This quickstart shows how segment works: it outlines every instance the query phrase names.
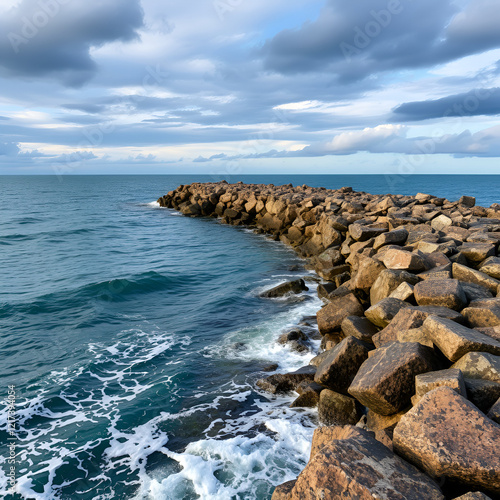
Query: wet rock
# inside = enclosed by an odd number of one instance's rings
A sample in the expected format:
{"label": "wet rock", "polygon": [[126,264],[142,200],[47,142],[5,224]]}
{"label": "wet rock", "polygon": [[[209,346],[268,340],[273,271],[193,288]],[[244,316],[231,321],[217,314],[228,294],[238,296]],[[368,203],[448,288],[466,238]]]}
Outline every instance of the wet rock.
{"label": "wet rock", "polygon": [[423,306],[435,306],[446,307],[454,310],[459,311],[467,304],[467,298],[458,280],[452,279],[433,279],[420,282],[415,285],[414,290],[415,299],[418,305]]}
{"label": "wet rock", "polygon": [[455,362],[469,352],[485,352],[500,355],[500,343],[476,330],[472,330],[449,319],[436,316],[429,316],[424,322],[422,327],[430,339],[450,361]]}
{"label": "wet rock", "polygon": [[287,500],[313,500],[324,499],[371,500],[375,498],[397,500],[440,500],[444,498],[434,481],[394,454],[385,446],[373,438],[370,433],[361,429],[357,429],[350,434],[344,431],[347,437],[329,442],[316,452],[298,478]]}
{"label": "wet rock", "polygon": [[415,396],[413,396],[412,401],[413,406],[417,405],[425,394],[439,387],[445,386],[451,388],[464,397],[467,397],[466,385],[462,373],[459,369],[448,369],[417,375],[415,378]]}
{"label": "wet rock", "polygon": [[394,270],[388,270],[388,269],[381,272],[377,278],[370,291],[370,299],[371,305],[374,305],[381,300],[388,297],[401,283],[406,282],[412,285],[414,285],[422,280],[416,276],[406,271]]}
{"label": "wet rock", "polygon": [[469,352],[455,363],[451,368],[457,368],[461,370],[465,378],[480,379],[488,380],[500,383],[500,357],[489,353],[479,352]]}
{"label": "wet rock", "polygon": [[361,408],[358,402],[352,398],[325,388],[320,394],[318,408],[318,414],[320,422],[325,425],[345,425],[349,424],[354,425],[361,418]]}
{"label": "wet rock", "polygon": [[377,327],[370,321],[366,317],[358,316],[349,316],[343,320],[341,327],[343,334],[347,337],[352,336],[364,342],[373,343],[372,338],[379,331]]}
{"label": "wet rock", "polygon": [[368,357],[369,349],[365,343],[352,336],[348,336],[332,349],[319,365],[315,374],[314,381],[334,391],[346,394],[347,390],[355,376],[359,368]]}
{"label": "wet rock", "polygon": [[281,284],[269,290],[262,292],[259,296],[266,298],[276,298],[281,297],[288,294],[299,294],[303,291],[307,291],[309,289],[305,284],[304,280],[300,279]]}
{"label": "wet rock", "polygon": [[453,263],[453,278],[457,279],[461,281],[470,282],[484,287],[491,291],[495,295],[500,284],[500,281],[495,279],[488,275],[482,272],[457,263]]}
{"label": "wet rock", "polygon": [[411,398],[415,391],[415,376],[426,372],[433,371],[436,367],[436,362],[433,350],[418,343],[407,343],[391,342],[375,351],[361,366],[348,391],[356,399],[373,411],[382,415],[389,415],[397,413],[409,405]]}
{"label": "wet rock", "polygon": [[333,332],[339,329],[343,320],[349,316],[362,316],[364,312],[363,308],[354,294],[348,293],[347,295],[339,297],[333,298],[330,303],[318,311],[317,316],[318,326],[319,330],[322,335]]}
{"label": "wet rock", "polygon": [[420,272],[426,270],[426,265],[424,260],[420,255],[400,249],[391,249],[384,253],[381,259],[387,269],[403,270],[411,272]]}
{"label": "wet rock", "polygon": [[498,452],[498,443],[500,439],[500,427],[487,418],[470,402],[448,387],[440,387],[426,394],[419,403],[403,417],[395,428],[393,444],[395,451],[408,461],[416,465],[433,477],[444,477],[450,480],[500,493],[500,456]]}
{"label": "wet rock", "polygon": [[282,394],[293,391],[302,381],[306,380],[310,382],[314,382],[314,376],[316,372],[316,367],[310,365],[300,368],[294,372],[283,374],[275,374],[257,381],[256,385],[263,390],[272,394]]}
{"label": "wet rock", "polygon": [[486,380],[476,379],[465,379],[465,383],[467,390],[467,398],[479,408],[483,412],[486,414],[500,397],[500,383]]}
{"label": "wet rock", "polygon": [[400,311],[401,309],[411,307],[411,305],[398,299],[388,297],[378,302],[365,311],[365,316],[375,325],[383,328],[387,326]]}

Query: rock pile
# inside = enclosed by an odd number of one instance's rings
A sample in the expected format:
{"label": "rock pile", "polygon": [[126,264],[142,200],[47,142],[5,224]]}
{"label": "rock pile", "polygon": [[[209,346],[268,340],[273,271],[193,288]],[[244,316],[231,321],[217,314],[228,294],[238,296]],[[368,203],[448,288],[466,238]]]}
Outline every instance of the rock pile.
{"label": "rock pile", "polygon": [[[454,202],[420,193],[415,196],[373,195],[346,188],[335,190],[306,187],[218,183],[183,185],[158,200],[162,207],[174,208],[189,216],[220,217],[224,223],[250,226],[294,248],[324,281],[317,289],[325,304],[316,317],[324,351],[311,361],[310,365],[290,374],[274,374],[257,382],[261,389],[274,393],[296,391],[299,395],[291,407],[317,406],[322,427],[316,429],[309,463],[297,479],[277,487],[272,499],[386,499],[500,498],[500,204],[486,208],[475,206],[475,199],[465,196]],[[307,337],[300,328],[281,335],[280,342],[295,343],[298,350],[307,348]],[[307,286],[299,280],[273,289],[266,296],[275,297],[285,293],[300,294]]]}

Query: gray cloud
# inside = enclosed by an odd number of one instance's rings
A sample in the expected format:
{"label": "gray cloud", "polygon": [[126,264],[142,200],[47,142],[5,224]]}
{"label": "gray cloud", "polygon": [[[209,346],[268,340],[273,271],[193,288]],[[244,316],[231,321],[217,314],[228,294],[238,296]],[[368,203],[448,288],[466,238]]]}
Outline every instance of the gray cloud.
{"label": "gray cloud", "polygon": [[19,148],[17,144],[12,142],[0,142],[0,156],[14,156],[18,154],[19,152]]}
{"label": "gray cloud", "polygon": [[420,101],[405,103],[394,109],[393,112],[398,120],[408,121],[415,120],[415,121],[436,118],[475,116],[480,115],[492,116],[500,114],[500,88],[492,88],[490,89],[476,89],[466,93],[454,95],[435,100]]}
{"label": "gray cloud", "polygon": [[99,0],[99,2],[90,2],[86,0],[22,0],[18,5],[4,13],[0,22],[0,67],[4,76],[12,76],[37,77],[49,75],[56,75],[67,84],[76,86],[80,85],[92,77],[96,70],[96,64],[90,54],[90,49],[115,41],[130,41],[138,36],[136,30],[143,25],[143,13],[139,0]]}
{"label": "gray cloud", "polygon": [[381,72],[406,68],[428,67],[500,46],[500,12],[496,0],[470,0],[464,10],[460,11],[453,0],[421,0],[417,2],[410,0],[373,0],[363,8],[359,3],[342,0],[328,0],[318,19],[312,22],[307,22],[299,29],[282,31],[264,45],[262,51],[266,68],[283,73],[328,72],[342,83],[365,78]]}

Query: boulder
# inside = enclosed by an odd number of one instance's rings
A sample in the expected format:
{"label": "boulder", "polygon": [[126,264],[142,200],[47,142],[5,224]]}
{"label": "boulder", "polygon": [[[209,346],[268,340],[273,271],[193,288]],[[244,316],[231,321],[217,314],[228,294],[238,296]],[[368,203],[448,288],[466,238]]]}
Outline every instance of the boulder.
{"label": "boulder", "polygon": [[342,265],[335,266],[328,268],[315,269],[318,275],[325,280],[330,281],[334,281],[336,276],[340,275],[344,273],[350,273],[350,266],[346,264]]}
{"label": "boulder", "polygon": [[397,341],[399,332],[403,332],[412,329],[418,328],[422,326],[424,321],[429,315],[428,313],[414,309],[416,308],[402,308],[394,317],[390,324],[378,333],[373,336],[372,340],[376,347],[380,347],[390,342]]}
{"label": "boulder", "polygon": [[259,296],[266,298],[274,298],[281,297],[288,294],[299,294],[303,291],[307,291],[308,289],[303,279],[299,279],[281,284],[269,290],[262,292]]}
{"label": "boulder", "polygon": [[483,412],[486,414],[494,404],[500,397],[500,383],[487,380],[475,379],[465,379],[465,384],[467,391],[467,398],[479,408]]}
{"label": "boulder", "polygon": [[415,396],[413,396],[412,401],[413,406],[417,405],[424,395],[438,387],[444,386],[449,387],[461,395],[467,397],[466,387],[462,373],[459,369],[446,369],[442,370],[418,375],[415,378]]}
{"label": "boulder", "polygon": [[314,381],[334,391],[347,394],[347,391],[359,368],[368,357],[369,349],[365,343],[352,336],[348,336],[332,349],[319,365],[315,374]]}
{"label": "boulder", "polygon": [[341,328],[343,333],[346,337],[351,336],[355,337],[364,342],[372,344],[373,343],[372,338],[379,330],[374,324],[365,317],[359,316],[349,316],[342,321]]}
{"label": "boulder", "polygon": [[408,283],[404,282],[399,285],[390,295],[389,297],[398,299],[404,301],[408,301],[414,299],[414,287]]}
{"label": "boulder", "polygon": [[330,303],[318,311],[317,314],[318,329],[322,335],[333,332],[339,329],[344,319],[349,316],[362,316],[364,312],[363,308],[358,300],[353,293],[349,293],[343,296],[334,298]]}
{"label": "boulder", "polygon": [[413,329],[398,331],[397,334],[397,341],[402,343],[407,342],[416,342],[429,347],[433,349],[434,345],[422,328],[413,328]]}
{"label": "boulder", "polygon": [[458,204],[468,208],[470,208],[474,207],[476,203],[476,199],[475,197],[467,196],[463,195],[458,201]]}
{"label": "boulder", "polygon": [[480,379],[488,380],[500,383],[500,357],[489,353],[479,352],[469,352],[455,363],[451,368],[457,368],[461,370],[465,378]]}
{"label": "boulder", "polygon": [[299,393],[299,396],[292,402],[290,406],[291,408],[300,407],[312,408],[318,406],[320,394],[323,389],[323,387],[318,384],[314,382],[310,382],[304,381],[299,384],[295,390]]}
{"label": "boulder", "polygon": [[408,408],[396,414],[387,416],[378,414],[373,411],[369,409],[366,415],[366,426],[369,430],[374,432],[388,429],[392,431],[403,416],[410,409]]}
{"label": "boulder", "polygon": [[372,287],[380,273],[386,268],[378,261],[366,256],[360,256],[358,262],[358,269],[352,281],[352,285],[354,289],[366,290],[367,292]]}
{"label": "boulder", "polygon": [[393,319],[397,315],[401,309],[411,307],[411,305],[401,300],[389,297],[383,299],[365,311],[365,315],[373,324],[382,328],[386,327]]}
{"label": "boulder", "polygon": [[452,264],[450,263],[445,265],[432,268],[427,271],[418,274],[418,277],[424,280],[447,279],[452,279]]}
{"label": "boulder", "polygon": [[432,228],[437,231],[440,231],[447,227],[452,225],[452,220],[448,217],[442,214],[432,220],[431,225]]}
{"label": "boulder", "polygon": [[500,427],[490,420],[471,403],[449,387],[439,387],[426,394],[419,403],[403,417],[395,428],[393,444],[395,451],[409,462],[415,464],[433,477],[439,477],[498,493],[500,492],[500,455],[497,450],[500,439]]}
{"label": "boulder", "polygon": [[470,242],[464,242],[460,248],[460,252],[467,258],[467,260],[473,263],[479,263],[485,260],[489,257],[494,257],[496,252],[496,245],[492,243]]}
{"label": "boulder", "polygon": [[381,259],[387,269],[405,270],[411,272],[420,272],[426,270],[426,265],[424,260],[420,255],[400,249],[390,249],[386,251]]}
{"label": "boulder", "polygon": [[325,425],[339,425],[356,424],[359,420],[361,416],[361,408],[358,402],[352,398],[325,388],[320,394],[318,408],[318,413],[319,421]]}
{"label": "boulder", "polygon": [[366,241],[370,239],[378,236],[383,233],[387,232],[387,228],[375,227],[370,226],[366,225],[356,224],[351,224],[348,229],[349,229],[349,233],[354,240],[359,241]]}
{"label": "boulder", "polygon": [[436,306],[418,306],[413,309],[426,313],[428,315],[434,315],[449,319],[461,324],[465,324],[465,318],[459,312],[446,307]]}
{"label": "boulder", "polygon": [[370,291],[370,301],[371,305],[374,305],[381,300],[388,297],[401,283],[406,282],[412,285],[414,285],[422,280],[416,276],[406,271],[386,269],[379,274]]}
{"label": "boulder", "polygon": [[482,273],[486,274],[495,279],[500,280],[500,257],[490,257],[484,261],[481,265],[479,269]]}
{"label": "boulder", "polygon": [[382,415],[390,415],[399,412],[410,404],[410,400],[415,391],[415,376],[426,372],[433,371],[436,367],[436,362],[433,350],[418,343],[407,343],[391,342],[375,351],[361,366],[348,391],[356,399],[373,411]]}
{"label": "boulder", "polygon": [[467,299],[459,281],[455,279],[429,279],[416,284],[414,288],[414,294],[417,304],[421,306],[426,306],[430,305],[450,308],[459,311],[467,304]]}
{"label": "boulder", "polygon": [[453,278],[457,279],[461,281],[470,282],[484,287],[491,291],[495,295],[500,284],[500,281],[482,272],[457,263],[453,263],[452,270]]}
{"label": "boulder", "polygon": [[316,500],[320,499],[367,500],[381,499],[402,500],[440,500],[444,498],[437,485],[433,480],[394,454],[385,446],[372,437],[369,432],[354,427],[352,433],[344,432],[345,437],[328,442],[316,452],[298,478],[287,500]]}
{"label": "boulder", "polygon": [[468,307],[463,310],[462,314],[466,319],[468,323],[472,328],[489,327],[493,327],[500,326],[500,299],[496,298],[492,298],[488,299],[483,299],[471,302]]}
{"label": "boulder", "polygon": [[256,382],[256,385],[265,391],[274,394],[282,394],[295,390],[299,384],[305,380],[311,382],[314,380],[314,376],[316,372],[316,367],[310,365],[300,368],[294,372],[283,374],[273,374],[268,377],[261,379]]}
{"label": "boulder", "polygon": [[478,327],[474,328],[476,329],[482,333],[491,337],[498,341],[500,341],[500,326],[496,326],[494,327]]}
{"label": "boulder", "polygon": [[457,361],[466,354],[470,352],[485,352],[500,355],[500,343],[494,339],[475,330],[470,329],[451,320],[444,318],[431,315],[425,321],[422,327],[429,338],[451,362]]}
{"label": "boulder", "polygon": [[467,298],[467,302],[471,302],[484,299],[491,298],[493,297],[493,294],[486,288],[482,286],[472,283],[468,282],[460,282],[465,294]]}
{"label": "boulder", "polygon": [[408,237],[408,231],[404,228],[398,228],[398,229],[388,232],[381,234],[375,238],[374,242],[373,247],[376,250],[386,245],[404,245]]}
{"label": "boulder", "polygon": [[295,485],[296,480],[292,480],[281,484],[276,487],[272,495],[271,500],[288,500],[290,496],[292,490]]}

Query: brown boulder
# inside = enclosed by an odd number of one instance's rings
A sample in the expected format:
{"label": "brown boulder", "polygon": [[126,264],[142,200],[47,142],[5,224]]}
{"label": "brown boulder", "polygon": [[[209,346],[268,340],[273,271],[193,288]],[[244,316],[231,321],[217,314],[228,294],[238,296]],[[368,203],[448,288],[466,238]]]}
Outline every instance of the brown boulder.
{"label": "brown boulder", "polygon": [[358,262],[358,269],[352,281],[353,289],[359,289],[368,291],[373,285],[380,273],[386,268],[378,261],[366,256],[360,256]]}
{"label": "brown boulder", "polygon": [[362,316],[364,312],[363,308],[356,297],[351,293],[343,296],[334,298],[330,303],[318,311],[317,314],[318,329],[322,335],[338,330],[343,320],[349,316]]}
{"label": "brown boulder", "polygon": [[385,416],[397,413],[410,404],[410,400],[415,391],[415,384],[414,379],[416,375],[434,370],[436,363],[433,350],[418,343],[406,343],[392,342],[376,350],[361,366],[348,391],[353,396],[364,405],[375,412]]}
{"label": "brown boulder", "polygon": [[288,500],[290,496],[292,490],[295,485],[296,480],[292,480],[281,484],[276,487],[272,495],[271,500]]}
{"label": "brown boulder", "polygon": [[319,421],[325,425],[339,425],[356,424],[359,420],[361,416],[361,408],[359,404],[355,399],[325,388],[320,394],[318,408],[318,413]]}
{"label": "brown boulder", "polygon": [[456,498],[453,500],[492,500],[490,497],[480,492],[469,492]]}
{"label": "brown boulder", "polygon": [[453,278],[463,281],[470,282],[484,287],[491,291],[495,295],[500,284],[500,281],[482,272],[457,263],[453,263],[452,270],[453,268]]}
{"label": "brown boulder", "polygon": [[398,228],[398,229],[388,232],[382,234],[376,237],[373,246],[374,249],[377,250],[381,247],[392,244],[395,245],[404,245],[408,237],[408,231],[404,228]]}
{"label": "brown boulder", "polygon": [[460,370],[458,369],[448,369],[417,375],[415,378],[415,395],[412,399],[413,406],[417,405],[424,395],[438,387],[445,386],[449,387],[461,395],[467,398],[467,393],[464,379]]}
{"label": "brown boulder", "polygon": [[299,396],[292,402],[290,406],[291,408],[300,407],[312,408],[318,406],[320,394],[323,389],[323,387],[313,382],[304,381],[299,384],[295,390],[299,393]]}
{"label": "brown boulder", "polygon": [[366,225],[356,224],[351,224],[348,229],[350,234],[354,240],[359,241],[366,241],[370,239],[378,236],[383,233],[387,232],[387,228],[375,227],[370,226]]}
{"label": "brown boulder", "polygon": [[474,301],[470,303],[468,308],[464,309],[462,313],[470,326],[474,328],[479,327],[491,327],[500,326],[500,299],[496,298],[489,299],[486,299]]}
{"label": "brown boulder", "polygon": [[500,280],[500,257],[490,257],[484,261],[481,265],[479,270],[484,273],[495,279]]}
{"label": "brown boulder", "polygon": [[435,316],[429,316],[425,321],[422,327],[429,338],[441,351],[450,361],[455,362],[469,352],[486,352],[500,355],[500,342],[494,340],[494,339],[475,330],[470,329],[451,320]]}
{"label": "brown boulder", "polygon": [[287,500],[316,500],[320,499],[367,500],[380,499],[403,500],[440,500],[444,498],[434,481],[394,454],[385,446],[373,438],[370,433],[357,428],[351,435],[347,434],[347,438],[334,440],[323,446],[311,459],[306,467],[299,476]]}
{"label": "brown boulder", "polygon": [[403,417],[395,428],[393,445],[396,452],[408,461],[418,466],[433,477],[443,477],[454,481],[500,493],[500,454],[498,454],[498,444],[500,440],[500,426],[492,422],[471,403],[449,387],[440,387],[426,394],[419,403]]}
{"label": "brown boulder", "polygon": [[475,263],[479,263],[485,260],[489,257],[494,257],[496,250],[496,245],[492,243],[470,242],[464,242],[460,248],[461,253],[470,261]]}
{"label": "brown boulder", "polygon": [[286,393],[295,390],[299,384],[305,380],[312,382],[314,380],[314,376],[316,372],[316,367],[309,365],[310,366],[305,366],[293,372],[284,374],[274,374],[268,377],[261,379],[256,382],[256,385],[265,391],[274,394]]}
{"label": "brown boulder", "polygon": [[420,272],[426,270],[426,265],[423,258],[420,255],[400,249],[391,249],[384,253],[381,259],[387,269],[405,270],[411,272]]}
{"label": "brown boulder", "polygon": [[350,335],[331,350],[318,367],[314,379],[315,382],[324,386],[334,391],[346,394],[349,387],[359,368],[368,357],[369,349],[365,343]]}
{"label": "brown boulder", "polygon": [[386,269],[380,273],[370,291],[370,301],[371,305],[374,305],[381,300],[389,296],[401,283],[406,282],[413,285],[421,281],[417,276],[406,271]]}
{"label": "brown boulder", "polygon": [[417,310],[414,308],[402,308],[396,315],[388,326],[372,337],[372,339],[376,347],[380,347],[390,342],[397,341],[399,332],[405,331],[421,327],[423,323],[429,314],[425,312]]}
{"label": "brown boulder", "polygon": [[387,326],[400,311],[401,309],[411,307],[411,305],[398,299],[388,297],[378,302],[365,311],[365,316],[375,325],[383,328]]}
{"label": "brown boulder", "polygon": [[500,383],[500,356],[496,356],[492,354],[481,352],[469,352],[455,363],[451,368],[457,368],[461,370],[465,378],[481,379],[488,380]]}
{"label": "brown boulder", "polygon": [[430,305],[434,306],[447,307],[459,311],[467,304],[467,299],[459,281],[452,279],[429,279],[416,284],[414,288],[414,295],[418,305],[422,306],[426,306]]}
{"label": "brown boulder", "polygon": [[398,299],[404,301],[408,301],[414,299],[414,287],[408,283],[404,282],[399,285],[390,295],[389,297]]}
{"label": "brown boulder", "polygon": [[372,338],[378,331],[377,327],[365,317],[359,316],[349,316],[342,321],[341,328],[343,333],[346,337],[351,336],[355,337],[364,342],[373,343]]}

